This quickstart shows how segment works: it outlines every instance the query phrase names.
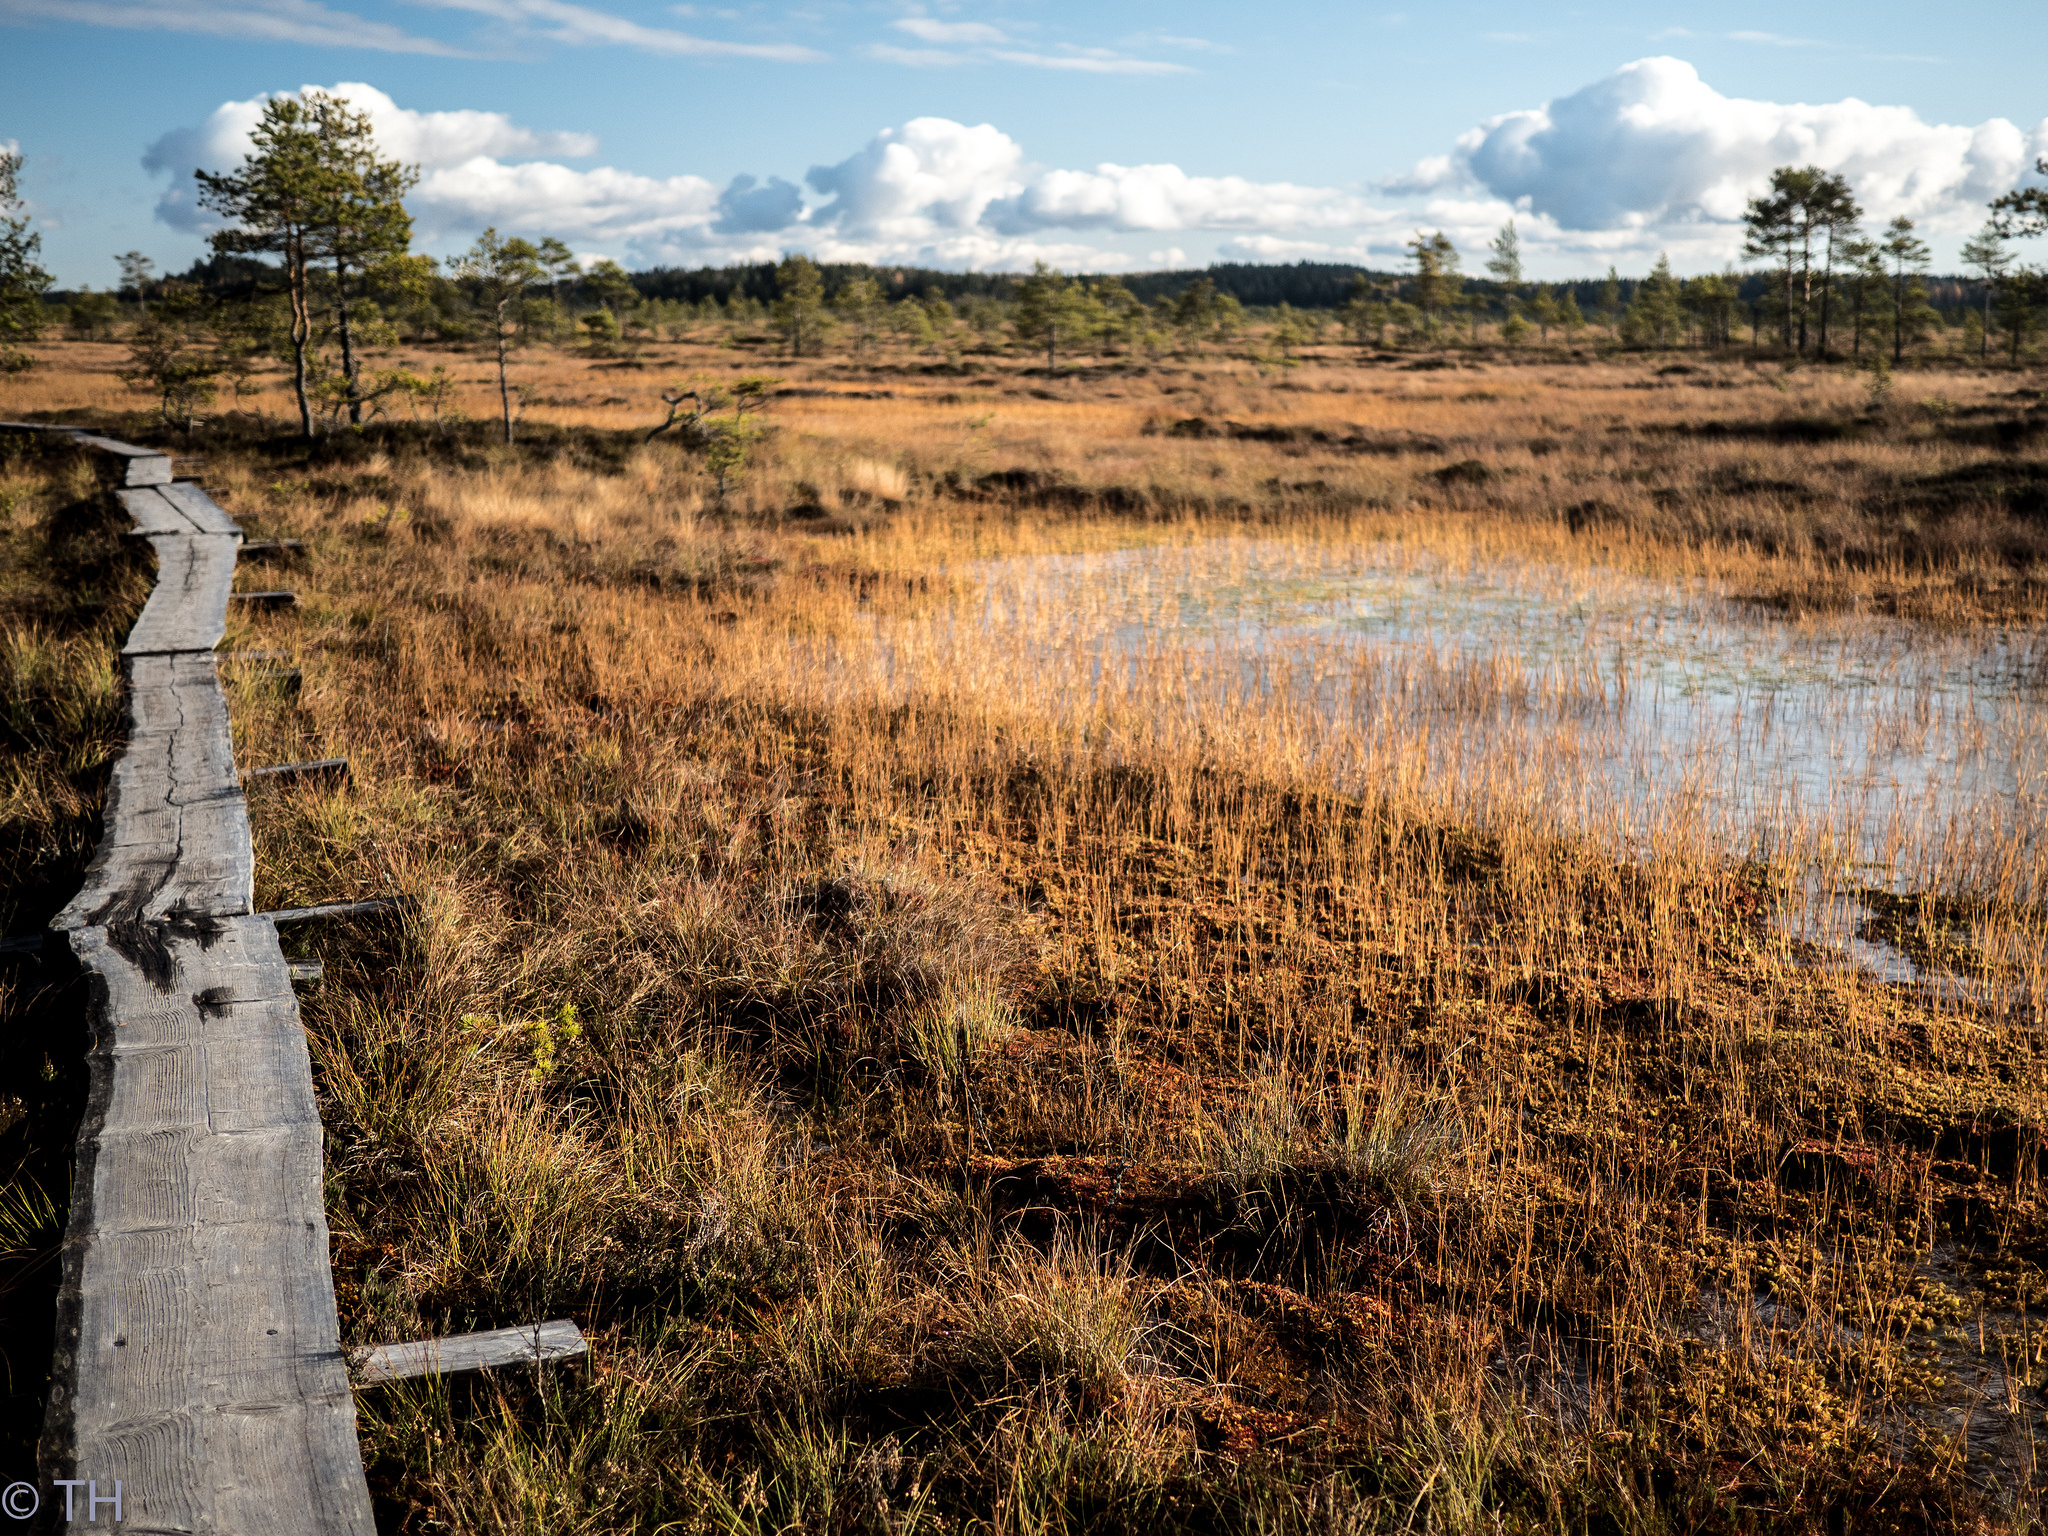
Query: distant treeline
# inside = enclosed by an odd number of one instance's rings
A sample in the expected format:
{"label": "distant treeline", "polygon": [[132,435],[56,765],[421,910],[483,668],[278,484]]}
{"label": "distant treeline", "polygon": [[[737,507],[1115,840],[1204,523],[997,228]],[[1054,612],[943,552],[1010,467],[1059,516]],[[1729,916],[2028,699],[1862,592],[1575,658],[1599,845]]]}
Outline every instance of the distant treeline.
{"label": "distant treeline", "polygon": [[[1398,289],[1412,280],[1412,273],[1368,268],[1353,264],[1302,261],[1290,264],[1216,263],[1206,268],[1122,274],[1122,285],[1147,305],[1173,299],[1203,277],[1247,308],[1275,308],[1283,303],[1300,310],[1337,310],[1348,300],[1359,275],[1378,288]],[[934,292],[956,305],[965,298],[1013,299],[1024,274],[956,272],[905,266],[820,263],[828,299],[858,277],[874,277],[887,300]],[[736,294],[765,305],[777,299],[776,264],[767,262],[723,267],[650,269],[630,274],[642,297],[698,303],[710,299],[727,304]],[[1927,278],[1929,301],[1943,312],[1981,304],[1984,284],[1978,278]],[[1598,276],[1543,284],[1561,299],[1566,290],[1589,315],[1599,310],[1604,279]],[[1771,274],[1756,272],[1739,275],[1738,301],[1746,306],[1761,300],[1770,292]],[[1483,277],[1465,276],[1464,292],[1498,302],[1501,285]],[[1619,303],[1633,303],[1640,279],[1619,278]],[[1525,294],[1537,285],[1523,284]]]}
{"label": "distant treeline", "polygon": [[[1350,298],[1356,277],[1391,292],[1412,281],[1412,274],[1338,263],[1304,261],[1290,264],[1217,263],[1205,268],[1121,275],[1123,286],[1148,306],[1173,299],[1202,278],[1249,309],[1337,310]],[[955,305],[968,298],[1012,301],[1023,274],[958,272],[916,267],[833,263],[820,265],[828,299],[856,278],[873,277],[887,300],[937,293]],[[642,298],[698,303],[743,297],[765,307],[779,297],[775,264],[766,262],[722,267],[650,269],[629,274]],[[216,256],[196,262],[178,279],[219,297],[241,297],[278,287],[278,270],[269,263],[242,256]],[[1930,305],[1945,315],[1982,306],[1985,286],[1981,279],[1949,276],[1924,279]],[[1595,277],[1543,284],[1561,299],[1567,290],[1584,313],[1599,312],[1604,278]],[[1755,272],[1739,275],[1738,302],[1747,307],[1767,297],[1772,274]],[[1467,275],[1463,290],[1494,308],[1502,296],[1498,282]],[[1633,303],[1640,279],[1619,278],[1619,303]],[[54,290],[48,301],[62,304],[74,295]],[[1523,284],[1525,294],[1538,285]]]}

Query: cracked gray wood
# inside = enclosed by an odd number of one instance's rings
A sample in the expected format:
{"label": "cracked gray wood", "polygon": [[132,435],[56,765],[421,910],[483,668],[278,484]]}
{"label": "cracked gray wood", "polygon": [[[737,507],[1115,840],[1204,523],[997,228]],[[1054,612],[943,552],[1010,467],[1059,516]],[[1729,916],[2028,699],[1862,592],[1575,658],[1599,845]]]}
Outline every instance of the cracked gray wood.
{"label": "cracked gray wood", "polygon": [[218,535],[155,535],[147,540],[158,554],[157,582],[123,649],[124,656],[134,656],[211,651],[224,637],[226,604],[232,591],[238,538]]}
{"label": "cracked gray wood", "polygon": [[157,921],[178,912],[223,916],[250,912],[253,888],[253,859],[242,789],[234,763],[228,713],[211,654],[136,657],[129,659],[129,740],[111,775],[102,836],[80,892],[50,924],[56,930]]}
{"label": "cracked gray wood", "polygon": [[52,1474],[124,1481],[126,1527],[140,1531],[372,1535],[373,1529],[345,1360],[339,1344],[322,1196],[322,1132],[289,972],[270,924],[258,917],[200,917],[164,924],[75,931],[70,941],[92,984],[94,1040],[87,1114],[81,1127],[44,1459]]}
{"label": "cracked gray wood", "polygon": [[176,506],[197,532],[240,537],[240,529],[231,516],[214,502],[201,487],[188,481],[179,481],[162,486],[159,493]]}
{"label": "cracked gray wood", "polygon": [[196,531],[181,509],[163,495],[160,488],[119,489],[114,493],[135,525],[130,537],[149,537],[160,534],[171,535],[189,534]]}

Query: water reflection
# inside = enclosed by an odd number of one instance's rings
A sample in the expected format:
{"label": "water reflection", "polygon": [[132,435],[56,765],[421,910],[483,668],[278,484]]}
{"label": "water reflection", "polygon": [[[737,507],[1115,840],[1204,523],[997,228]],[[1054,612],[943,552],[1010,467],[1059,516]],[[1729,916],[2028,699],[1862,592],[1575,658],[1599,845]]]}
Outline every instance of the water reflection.
{"label": "water reflection", "polygon": [[[1409,696],[1411,718],[1449,714],[1464,745],[1523,746],[1528,789],[1554,807],[1592,812],[1601,802],[1705,811],[1725,839],[1747,844],[1791,823],[1835,830],[1849,858],[1890,870],[1985,829],[2038,829],[2048,780],[2048,733],[2042,729],[2044,638],[2034,629],[1944,633],[1864,614],[1785,623],[1700,584],[1659,583],[1601,571],[1446,558],[1399,544],[1335,546],[1219,539],[1197,544],[991,563],[982,568],[981,623],[1088,650],[1096,675],[1173,648],[1235,680],[1248,698],[1273,700],[1276,683],[1338,728],[1378,728],[1388,686]],[[1449,776],[1474,755],[1446,741],[1437,755]]]}

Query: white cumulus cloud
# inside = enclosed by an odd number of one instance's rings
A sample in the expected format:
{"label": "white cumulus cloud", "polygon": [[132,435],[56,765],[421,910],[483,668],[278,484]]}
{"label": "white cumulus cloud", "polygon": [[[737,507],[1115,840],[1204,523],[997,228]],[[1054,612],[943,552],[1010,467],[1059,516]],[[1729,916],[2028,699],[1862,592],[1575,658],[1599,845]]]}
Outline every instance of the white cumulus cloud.
{"label": "white cumulus cloud", "polygon": [[[1731,237],[1749,199],[1763,191],[1773,167],[1813,164],[1845,176],[1873,219],[1905,214],[1939,231],[1975,226],[1988,200],[2011,188],[2048,146],[2048,119],[2028,132],[2001,118],[1970,126],[1927,123],[1908,107],[1873,105],[1854,98],[1823,104],[1780,103],[1723,96],[1682,59],[1660,57],[1638,60],[1569,96],[1488,119],[1460,137],[1452,154],[1423,160],[1410,174],[1385,184],[1392,192],[1484,191],[1569,233],[1676,230],[1692,224],[1718,225]],[[1730,253],[1740,240],[1720,239]]]}
{"label": "white cumulus cloud", "polygon": [[[383,150],[423,170],[409,205],[429,249],[465,242],[484,226],[613,252],[632,265],[760,260],[798,249],[829,259],[1008,269],[1042,260],[1076,270],[1130,266],[1143,243],[1156,265],[1207,259],[1326,259],[1399,266],[1416,230],[1445,230],[1477,271],[1488,239],[1513,217],[1532,274],[1553,278],[1617,267],[1640,273],[1664,250],[1680,271],[1710,270],[1740,259],[1743,207],[1780,164],[1819,164],[1847,175],[1875,222],[1903,212],[1921,222],[1950,260],[1955,233],[1977,227],[1989,198],[2034,179],[2033,158],[2048,151],[2048,121],[2028,131],[1997,118],[1968,128],[1926,123],[1909,109],[1846,101],[1815,106],[1722,97],[1681,60],[1642,59],[1567,97],[1488,119],[1370,199],[1343,188],[1198,173],[1170,163],[1069,168],[1033,163],[1022,144],[994,125],[925,116],[883,129],[844,158],[812,166],[802,179],[740,174],[722,185],[684,168],[665,176],[562,163],[598,152],[591,135],[529,128],[500,111],[415,111],[365,83],[328,87],[369,114]],[[151,146],[144,163],[170,179],[157,215],[183,231],[207,227],[191,196],[191,168],[227,169],[241,160],[266,97],[224,103],[198,125],[169,132]],[[977,23],[935,22],[908,35],[945,39]]]}
{"label": "white cumulus cloud", "polygon": [[[387,93],[362,82],[344,82],[326,87],[305,86],[279,95],[297,97],[315,89],[343,99],[369,117],[381,152],[420,167],[424,175],[414,211],[420,213],[436,199],[428,187],[460,184],[461,177],[447,174],[503,158],[551,155],[578,158],[596,154],[598,140],[588,133],[536,131],[517,125],[507,114],[474,110],[419,111],[399,106]],[[208,218],[196,204],[191,174],[196,168],[222,172],[239,165],[251,148],[251,133],[260,121],[268,96],[222,103],[198,126],[171,130],[149,146],[142,160],[146,170],[172,178],[157,207],[157,217],[177,228],[198,232],[209,227]]]}
{"label": "white cumulus cloud", "polygon": [[1372,218],[1374,211],[1362,201],[1332,189],[1250,181],[1242,178],[1193,176],[1172,163],[1126,167],[1105,163],[1090,171],[1049,170],[1036,176],[1021,192],[990,210],[991,219],[999,228],[1032,229],[1054,226],[1081,229],[1148,230],[1314,228],[1347,227]]}

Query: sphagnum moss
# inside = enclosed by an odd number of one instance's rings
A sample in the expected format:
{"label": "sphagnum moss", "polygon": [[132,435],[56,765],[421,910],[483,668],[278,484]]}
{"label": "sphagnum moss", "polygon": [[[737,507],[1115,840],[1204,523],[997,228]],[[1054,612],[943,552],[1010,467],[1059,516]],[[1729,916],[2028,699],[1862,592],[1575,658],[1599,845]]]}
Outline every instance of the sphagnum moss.
{"label": "sphagnum moss", "polygon": [[[1543,820],[1509,792],[1452,810],[1393,721],[1373,799],[1331,782],[1293,720],[1218,715],[1162,670],[1094,701],[996,637],[943,623],[974,559],[1240,527],[1301,539],[1401,537],[1468,554],[1679,568],[1767,594],[1828,582],[1958,621],[2028,591],[2025,565],[1959,547],[1945,565],[1845,511],[1855,483],[1923,489],[1976,452],[1923,423],[1845,444],[1818,479],[1762,382],[1648,407],[1605,368],[1504,373],[1515,395],[1483,404],[1365,369],[1331,368],[1336,399],[1157,369],[1116,401],[1003,397],[995,450],[930,389],[883,405],[800,400],[722,518],[680,454],[620,443],[604,410],[573,412],[520,453],[399,435],[306,456],[220,441],[207,471],[230,509],[307,540],[297,618],[250,618],[237,642],[295,650],[301,687],[237,674],[238,753],[249,762],[347,755],[347,785],[269,785],[254,796],[263,905],[405,890],[423,899],[406,921],[317,936],[328,980],[306,1005],[327,1114],[337,1281],[351,1342],[573,1315],[595,1340],[590,1364],[546,1375],[366,1392],[365,1449],[395,1529],[1303,1530],[1997,1524],[2032,1485],[2011,1441],[2038,1413],[2041,1059],[2025,1004],[1954,1001],[1806,965],[1769,921],[1789,871],[1732,866],[1681,825],[1641,856]],[[2003,1354],[2006,1396],[1959,1425],[1951,1379]],[[1452,715],[1514,682],[1443,670],[1417,682]],[[2021,849],[1979,901],[2037,933]],[[1422,433],[1510,473],[1439,485]],[[1196,415],[1305,429],[1232,439],[1170,430]],[[1854,415],[1820,380],[1806,411]],[[579,1032],[535,1037],[566,1005]]]}

